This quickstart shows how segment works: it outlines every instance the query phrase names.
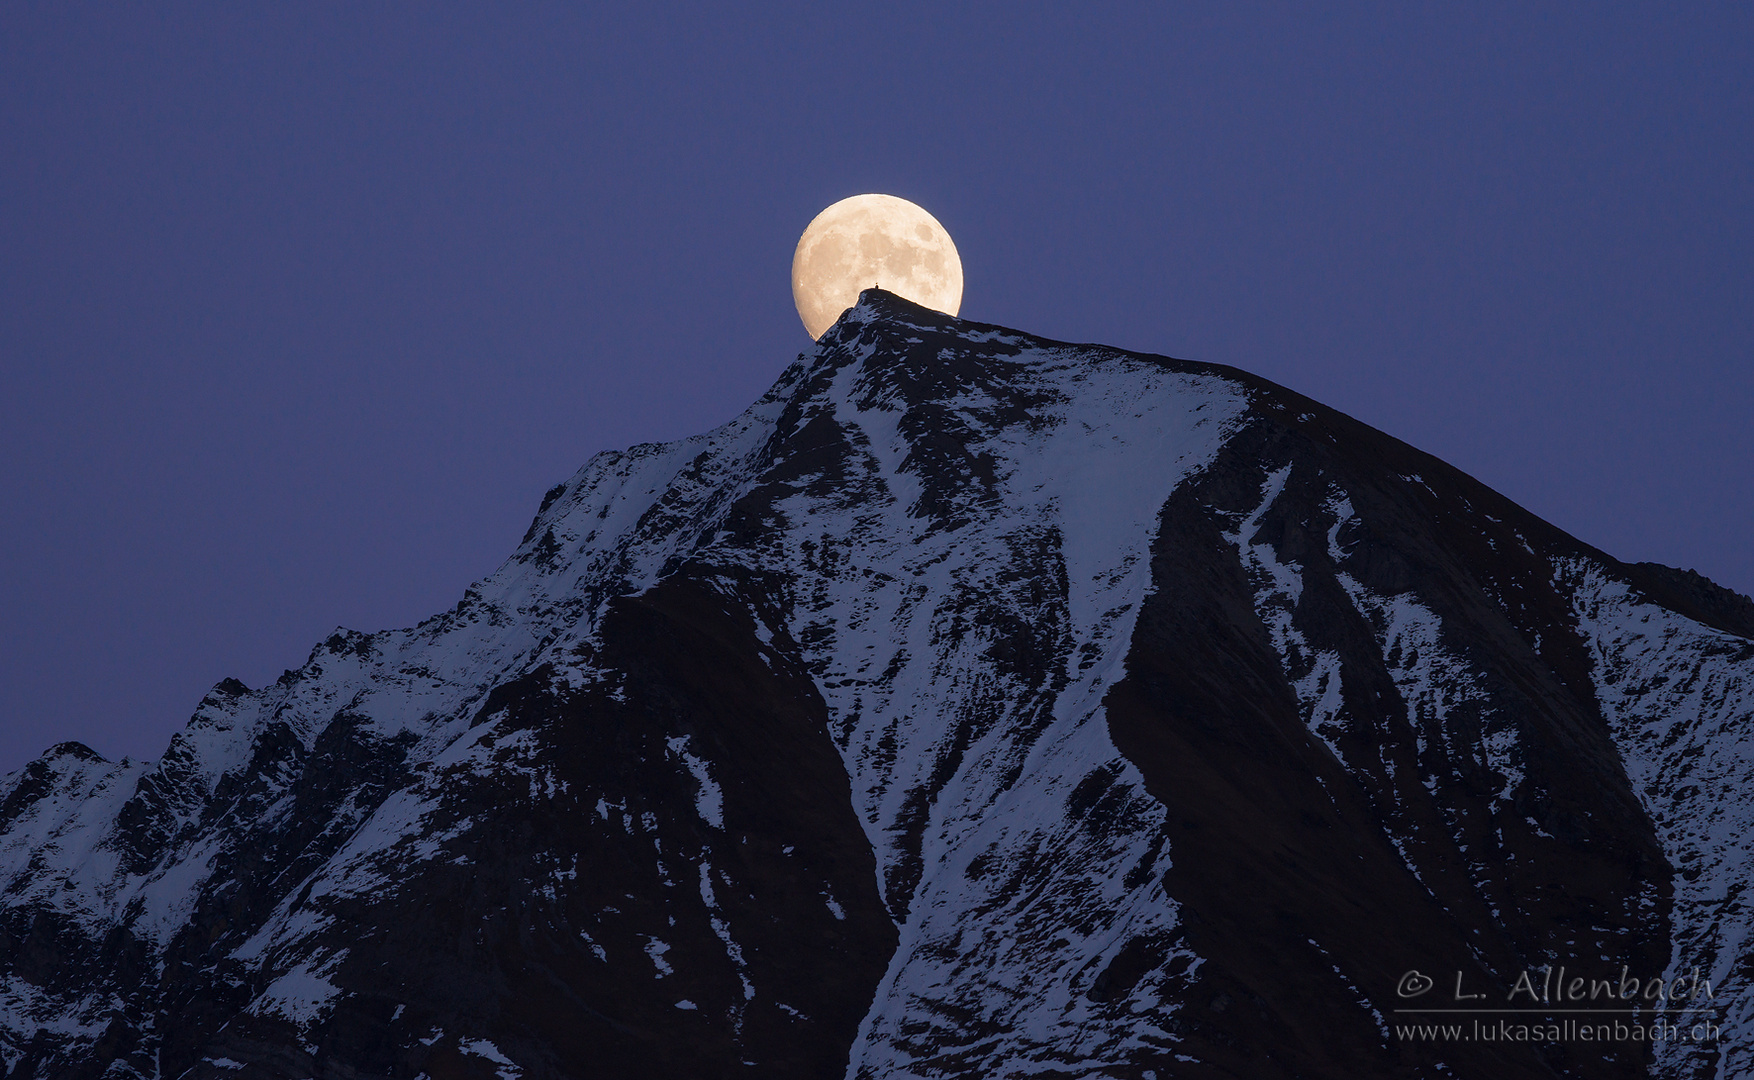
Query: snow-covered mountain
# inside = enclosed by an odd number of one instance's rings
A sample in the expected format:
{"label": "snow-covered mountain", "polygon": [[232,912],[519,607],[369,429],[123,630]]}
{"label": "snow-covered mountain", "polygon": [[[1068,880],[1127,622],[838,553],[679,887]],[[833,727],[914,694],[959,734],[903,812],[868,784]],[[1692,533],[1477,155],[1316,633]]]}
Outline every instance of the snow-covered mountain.
{"label": "snow-covered mountain", "polygon": [[[546,497],[518,552],[449,611],[409,630],[335,633],[271,687],[219,683],[158,762],[110,762],[71,742],[0,782],[0,1054],[8,1077],[851,1077],[1736,1077],[1754,1074],[1749,887],[1754,875],[1754,604],[1691,574],[1614,561],[1440,462],[1310,400],[1236,370],[1056,342],[931,313],[873,289],[747,413],[705,436],[600,455]],[[1449,1037],[1407,1024],[1503,1018],[1410,1009],[1504,1002],[1528,972],[1550,1008],[1620,1009],[1517,1021],[1681,1019],[1679,1037],[1652,1042]],[[1661,999],[1557,1001],[1544,983],[1563,964],[1565,978],[1664,980]]]}

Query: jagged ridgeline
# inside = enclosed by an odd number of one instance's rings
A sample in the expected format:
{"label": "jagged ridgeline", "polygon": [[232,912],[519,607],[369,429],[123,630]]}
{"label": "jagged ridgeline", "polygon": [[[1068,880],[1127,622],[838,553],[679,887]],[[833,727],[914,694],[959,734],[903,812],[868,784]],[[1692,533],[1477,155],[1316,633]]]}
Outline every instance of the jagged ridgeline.
{"label": "jagged ridgeline", "polygon": [[[518,552],[451,610],[409,630],[334,634],[272,686],[219,683],[157,762],[112,761],[65,743],[0,784],[0,1054],[7,1078],[607,1078],[1734,1077],[1754,1074],[1748,836],[1754,835],[1754,607],[1693,574],[1614,561],[1449,467],[1309,399],[1232,369],[1062,343],[939,315],[872,290],[741,417],[699,438],[600,455],[546,497]],[[1574,1007],[1642,1023],[1658,1005],[1696,1007],[1717,1034],[1706,1039],[1510,1041],[1408,1028],[1462,985],[1488,1006],[1561,965],[1583,979],[1661,981],[1662,999],[1591,996]],[[1675,998],[1690,976],[1711,998]]]}

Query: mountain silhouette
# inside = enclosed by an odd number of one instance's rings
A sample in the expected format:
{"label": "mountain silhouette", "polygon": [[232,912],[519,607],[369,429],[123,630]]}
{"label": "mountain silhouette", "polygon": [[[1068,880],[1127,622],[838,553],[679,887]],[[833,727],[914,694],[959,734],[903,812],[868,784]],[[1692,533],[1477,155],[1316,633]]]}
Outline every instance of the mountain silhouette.
{"label": "mountain silhouette", "polygon": [[[946,316],[872,289],[746,413],[703,436],[601,454],[547,495],[515,555],[451,609],[407,630],[335,633],[271,686],[218,683],[158,761],[113,761],[64,743],[0,783],[0,1066],[16,1078],[610,1078],[1732,1077],[1754,1074],[1753,976],[1754,603],[1692,573],[1613,560],[1431,456],[1291,391],[1235,369],[1060,342]],[[1664,1036],[1585,1037],[1578,1025],[1617,1024]]]}

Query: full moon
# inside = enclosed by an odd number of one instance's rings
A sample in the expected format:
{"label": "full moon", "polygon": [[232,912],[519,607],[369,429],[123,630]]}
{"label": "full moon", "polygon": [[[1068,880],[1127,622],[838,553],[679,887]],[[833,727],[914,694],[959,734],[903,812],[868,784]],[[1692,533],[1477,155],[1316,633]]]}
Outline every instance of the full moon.
{"label": "full moon", "polygon": [[959,255],[945,228],[925,210],[906,200],[883,194],[865,194],[844,199],[826,208],[809,223],[797,245],[792,266],[792,284],[796,308],[812,339],[819,339],[847,309],[855,305],[861,290],[876,286],[920,305],[955,316],[959,310],[964,283]]}

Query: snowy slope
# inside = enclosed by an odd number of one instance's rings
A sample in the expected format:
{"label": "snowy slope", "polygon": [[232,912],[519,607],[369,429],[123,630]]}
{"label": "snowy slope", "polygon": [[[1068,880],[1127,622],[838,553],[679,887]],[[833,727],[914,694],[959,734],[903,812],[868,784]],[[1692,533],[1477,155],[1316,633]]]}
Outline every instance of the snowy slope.
{"label": "snowy slope", "polygon": [[1286,391],[1231,370],[1061,343],[947,318],[874,291],[743,416],[696,439],[600,455],[548,495],[518,552],[450,611],[406,631],[337,632],[271,687],[220,683],[159,761],[110,763],[72,743],[0,782],[0,1055],[10,1076],[904,1076],[1685,1075],[1747,1071],[1747,1015],[1727,1010],[1718,1047],[1548,1050],[1398,1042],[1391,1033],[1400,971],[1452,966],[1491,982],[1559,957],[1737,979],[1748,963],[1744,801],[1754,644],[1665,604],[1638,576],[1428,457]]}
{"label": "snowy slope", "polygon": [[[1155,513],[1179,481],[1205,464],[1247,405],[1236,385],[1112,353],[1033,348],[1018,338],[991,336],[961,354],[952,386],[935,349],[894,364],[876,353],[896,346],[880,323],[868,339],[863,311],[840,328],[847,358],[796,421],[835,430],[847,451],[818,468],[797,471],[765,505],[785,527],[762,531],[760,545],[717,544],[700,557],[755,566],[789,582],[786,628],[821,690],[901,938],[852,1053],[857,1075],[893,1076],[928,1045],[930,1057],[983,1073],[1126,1060],[1128,1048],[1174,1042],[1152,984],[1140,983],[1126,1023],[1103,1022],[1082,990],[1131,938],[1174,931],[1175,905],[1153,884],[1164,808],[1135,793],[1126,805],[1130,828],[1114,836],[1087,829],[1064,808],[1095,777],[1118,799],[1141,779],[1108,738],[1101,701],[1115,680],[1149,576],[1146,559]],[[1053,917],[1031,909],[1051,895]]]}
{"label": "snowy slope", "polygon": [[1591,650],[1596,690],[1625,758],[1628,773],[1657,829],[1670,862],[1676,869],[1671,961],[1663,975],[1670,983],[1699,969],[1727,1004],[1706,1014],[1724,1029],[1715,1049],[1680,1042],[1664,1045],[1658,1060],[1676,1075],[1742,1076],[1754,1074],[1754,1003],[1743,987],[1754,966],[1754,841],[1754,646],[1753,640],[1702,625],[1653,603],[1585,561],[1567,561],[1555,568],[1576,606],[1580,627]]}

